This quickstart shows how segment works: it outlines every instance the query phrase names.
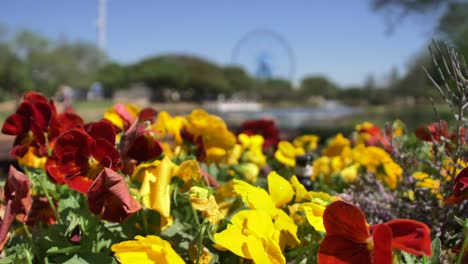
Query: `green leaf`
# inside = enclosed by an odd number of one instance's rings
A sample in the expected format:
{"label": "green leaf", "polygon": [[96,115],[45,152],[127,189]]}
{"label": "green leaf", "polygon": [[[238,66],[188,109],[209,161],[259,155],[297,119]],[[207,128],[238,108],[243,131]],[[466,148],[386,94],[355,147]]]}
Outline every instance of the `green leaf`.
{"label": "green leaf", "polygon": [[167,228],[162,232],[162,235],[169,237],[173,237],[175,235],[182,233],[186,228],[183,223],[182,224],[178,218],[176,218],[173,224]]}
{"label": "green leaf", "polygon": [[414,260],[414,256],[406,252],[402,251],[401,252],[401,253],[404,259],[406,264],[415,264]]}
{"label": "green leaf", "polygon": [[[465,220],[462,219],[456,216],[454,216],[455,220],[459,225],[463,226],[467,225],[466,224]],[[468,220],[467,221],[468,223]]]}
{"label": "green leaf", "polygon": [[4,258],[0,259],[0,264],[9,264],[14,262],[16,256],[14,255],[10,255]]}
{"label": "green leaf", "polygon": [[217,178],[219,171],[218,166],[217,168],[216,164],[213,163],[209,165],[208,168],[208,173],[214,177]]}
{"label": "green leaf", "polygon": [[77,254],[72,256],[73,257],[68,256],[64,256],[64,258],[57,259],[57,262],[65,264],[90,264],[94,263],[107,264],[115,264],[117,263],[115,259],[111,256],[105,254],[87,253],[81,253]]}
{"label": "green leaf", "polygon": [[429,258],[431,264],[439,264],[440,262],[441,246],[441,242],[439,238],[435,238],[432,242],[432,247],[433,253],[432,257]]}
{"label": "green leaf", "polygon": [[73,253],[77,252],[80,248],[80,246],[72,246],[63,248],[56,247],[52,247],[49,249],[48,249],[46,253],[49,254],[54,254],[69,253]]}

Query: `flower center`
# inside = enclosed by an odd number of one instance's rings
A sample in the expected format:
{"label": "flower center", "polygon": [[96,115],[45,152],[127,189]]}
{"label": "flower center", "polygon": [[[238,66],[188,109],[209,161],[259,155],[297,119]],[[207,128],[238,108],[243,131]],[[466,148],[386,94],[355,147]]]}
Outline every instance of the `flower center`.
{"label": "flower center", "polygon": [[366,244],[367,248],[369,251],[373,251],[374,247],[374,242],[372,237],[370,237],[366,239]]}
{"label": "flower center", "polygon": [[91,179],[95,179],[101,172],[103,168],[103,167],[94,157],[90,157],[89,160],[89,168],[87,174],[87,178]]}

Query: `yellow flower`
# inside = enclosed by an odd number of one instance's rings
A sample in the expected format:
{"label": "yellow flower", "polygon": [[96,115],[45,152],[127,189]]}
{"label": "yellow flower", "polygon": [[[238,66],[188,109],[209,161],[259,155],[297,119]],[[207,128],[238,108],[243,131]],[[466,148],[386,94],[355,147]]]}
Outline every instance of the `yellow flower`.
{"label": "yellow flower", "polygon": [[200,180],[201,176],[199,167],[197,162],[192,160],[185,161],[178,166],[171,161],[167,156],[162,160],[156,160],[151,163],[144,163],[137,166],[134,171],[131,178],[142,183],[139,192],[143,205],[147,208],[157,211],[162,216],[161,222],[165,224],[161,226],[162,230],[172,224],[172,218],[170,213],[171,207],[170,201],[171,193],[171,188],[170,184],[173,176],[177,176],[185,182],[187,190],[189,187],[188,183],[191,183],[192,179]]}
{"label": "yellow flower", "polygon": [[256,164],[252,163],[243,163],[239,165],[238,164],[238,168],[240,173],[244,179],[251,183],[256,183],[258,178],[259,172],[260,174],[260,169]]}
{"label": "yellow flower", "polygon": [[178,116],[172,117],[167,111],[162,111],[158,113],[156,121],[152,127],[155,131],[159,132],[158,138],[164,138],[169,135],[173,137],[176,144],[181,145],[183,140],[181,136],[181,132],[183,128],[186,121],[184,117]]}
{"label": "yellow flower", "polygon": [[207,218],[211,224],[217,224],[220,220],[224,218],[224,215],[220,212],[219,207],[213,195],[209,193],[210,192],[206,189],[198,186],[194,186],[190,188],[189,196],[192,206],[194,209],[202,212],[203,216]]}
{"label": "yellow flower", "polygon": [[[158,211],[162,218],[165,218],[168,223],[171,223],[172,218],[170,212],[170,183],[176,169],[176,165],[166,156],[162,161],[156,160],[151,163],[145,164],[141,164],[135,168],[132,178],[141,181],[141,187],[139,191],[142,198],[142,202],[145,207]],[[160,228],[164,229],[165,225]]]}
{"label": "yellow flower", "polygon": [[317,159],[313,161],[313,174],[312,179],[315,180],[316,180],[319,175],[321,174],[326,177],[331,175],[330,161],[331,161],[329,157],[326,156],[322,156]]}
{"label": "yellow flower", "polygon": [[341,171],[341,176],[345,182],[349,184],[353,182],[354,182],[358,175],[358,170],[359,166],[358,164],[354,164],[345,168]]}
{"label": "yellow flower", "polygon": [[245,152],[245,157],[248,162],[251,162],[255,164],[260,167],[266,164],[266,159],[267,159],[261,148],[257,148],[259,149],[250,149]]}
{"label": "yellow flower", "polygon": [[355,147],[352,155],[356,162],[360,165],[365,167],[367,171],[371,173],[375,173],[377,178],[384,181],[390,188],[395,189],[398,183],[401,179],[403,171],[401,167],[397,163],[393,161],[390,155],[383,149],[379,147],[373,146],[366,147],[362,144]]}
{"label": "yellow flower", "polygon": [[206,162],[209,163],[217,162],[219,161],[226,156],[226,150],[221,148],[215,147],[209,147],[211,148],[207,148],[205,152],[206,152]]}
{"label": "yellow flower", "polygon": [[[272,195],[271,196],[262,188],[253,186],[243,181],[234,179],[234,191],[241,196],[244,203],[250,208],[264,211],[268,213],[275,222],[275,227],[281,231],[285,231],[276,237],[280,241],[282,241],[282,245],[287,244],[293,247],[299,243],[299,239],[297,237],[297,227],[292,219],[288,217],[286,213],[275,206],[281,206],[292,200],[293,197],[292,188],[286,180],[283,182],[277,177],[282,177],[273,172],[269,174],[269,186],[271,186]],[[280,194],[280,197],[273,197],[274,195],[278,195],[283,190],[286,194]],[[280,186],[274,186],[279,183]],[[282,186],[282,184],[288,184]],[[281,221],[277,223],[276,221]]]}
{"label": "yellow flower", "polygon": [[[185,125],[188,131],[196,138],[201,137],[208,157],[208,161],[218,161],[221,157],[226,155],[229,150],[233,148],[236,142],[236,137],[228,129],[224,121],[218,116],[208,114],[205,110],[199,109],[194,109],[191,114],[187,116]],[[225,151],[223,154],[220,150],[221,149]]]}
{"label": "yellow flower", "polygon": [[310,194],[302,183],[301,184],[295,175],[293,175],[290,180],[291,184],[292,187],[295,192],[295,202],[300,202],[304,200],[309,200],[309,202],[311,198]]}
{"label": "yellow flower", "polygon": [[323,192],[319,192],[309,191],[309,193],[311,197],[310,201],[317,204],[321,205],[326,206],[335,201],[339,200],[341,199],[337,196],[333,196],[327,193]]}
{"label": "yellow flower", "polygon": [[294,145],[287,141],[280,141],[278,144],[278,148],[274,154],[276,159],[283,164],[288,166],[293,167],[295,166],[295,162],[296,156],[305,154],[305,152],[303,148],[299,147],[295,147]]}
{"label": "yellow flower", "polygon": [[[115,109],[117,105],[108,109],[104,114],[104,119],[109,121],[121,129],[124,129],[125,121],[119,114]],[[123,106],[130,118],[133,120],[138,116],[138,112],[141,111],[139,107],[133,104],[125,104]]]}
{"label": "yellow flower", "polygon": [[185,191],[189,189],[192,185],[192,180],[197,181],[197,182],[201,180],[201,170],[199,166],[199,163],[195,160],[187,160],[183,162],[174,170],[174,175],[183,180],[185,184],[183,189],[180,191]]}
{"label": "yellow flower", "polygon": [[249,208],[263,210],[268,212],[271,214],[275,214],[277,209],[274,203],[271,198],[265,190],[259,187],[253,186],[245,182],[240,180],[234,179],[234,192],[241,196],[243,201]]}
{"label": "yellow flower", "polygon": [[323,155],[330,157],[336,156],[340,155],[345,148],[349,148],[350,144],[350,140],[346,138],[340,133],[333,137],[335,138],[330,139],[327,146],[322,152]]}
{"label": "yellow flower", "polygon": [[356,131],[364,130],[372,128],[375,126],[373,123],[366,121],[362,122],[364,123],[358,124],[356,125],[355,128]]}
{"label": "yellow flower", "polygon": [[256,164],[259,166],[263,166],[266,162],[266,157],[263,152],[263,146],[264,140],[263,136],[259,135],[249,135],[242,133],[238,135],[238,138],[242,146],[245,151],[245,158],[247,162],[251,162]]}
{"label": "yellow flower", "polygon": [[302,203],[298,208],[304,210],[307,219],[311,226],[313,226],[315,230],[322,232],[326,232],[325,228],[323,224],[323,214],[326,207],[326,206],[321,205],[314,203],[311,202],[307,203]]}
{"label": "yellow flower", "polygon": [[271,198],[276,207],[281,207],[291,201],[294,195],[293,189],[290,183],[285,179],[279,175],[274,171],[269,174],[267,178],[268,182],[268,190]]}
{"label": "yellow flower", "polygon": [[[201,253],[199,261],[200,264],[210,264],[212,261],[213,257],[211,252],[205,247],[203,247]],[[188,251],[190,260],[194,263],[197,263],[197,258],[198,244],[194,243],[193,243],[189,246],[189,250]]]}
{"label": "yellow flower", "polygon": [[238,164],[241,157],[242,156],[243,148],[240,144],[235,144],[232,149],[229,150],[227,154],[226,164],[229,165],[231,165]]}
{"label": "yellow flower", "polygon": [[432,192],[439,200],[443,200],[443,197],[440,192],[440,180],[433,179],[426,173],[418,171],[418,172],[413,173],[412,177],[417,180],[416,185],[417,188],[423,188],[431,190],[431,194]]}
{"label": "yellow flower", "polygon": [[406,128],[404,123],[401,120],[397,119],[393,122],[392,127],[392,136],[394,137],[398,137],[402,136],[405,132]]}
{"label": "yellow flower", "polygon": [[183,260],[172,248],[169,242],[166,241],[157,236],[151,235],[144,237],[136,235],[135,240],[127,241],[112,245],[111,249],[122,264],[131,263],[157,263],[178,264],[176,263],[184,264]]}
{"label": "yellow flower", "polygon": [[390,159],[391,160],[386,160],[383,164],[383,166],[385,174],[382,174],[378,173],[376,178],[383,179],[386,184],[392,189],[396,189],[398,183],[401,179],[403,171],[399,164],[395,163],[394,161]]}
{"label": "yellow flower", "polygon": [[262,147],[264,143],[264,139],[262,135],[248,135],[244,133],[240,133],[238,136],[239,140],[244,148],[247,149],[253,149],[262,148]]}
{"label": "yellow flower", "polygon": [[443,160],[441,174],[444,178],[445,181],[450,181],[452,176],[456,177],[460,172],[463,168],[468,167],[468,161],[464,161],[463,159],[458,159],[456,163],[454,163],[452,159],[447,157]]}
{"label": "yellow flower", "polygon": [[298,137],[293,140],[293,145],[297,146],[296,147],[304,149],[306,152],[310,152],[315,150],[316,149],[320,138],[318,136],[314,135],[303,135]]}
{"label": "yellow flower", "polygon": [[228,250],[241,257],[247,259],[251,259],[254,263],[261,264],[276,263],[280,264],[286,262],[285,258],[282,253],[278,242],[274,238],[278,232],[275,228],[271,218],[267,212],[260,210],[243,210],[232,217],[231,222],[224,231],[214,234],[215,242],[214,247],[220,250]]}
{"label": "yellow flower", "polygon": [[39,157],[34,154],[35,148],[31,147],[30,146],[27,152],[23,157],[19,158],[18,159],[18,163],[29,167],[39,169],[43,169],[47,160],[47,157]]}
{"label": "yellow flower", "polygon": [[299,212],[304,210],[300,209],[301,204],[300,203],[296,203],[292,205],[290,205],[288,206],[289,214],[290,218],[294,220],[293,221],[299,225],[301,225],[304,223],[304,219],[305,219],[304,215]]}

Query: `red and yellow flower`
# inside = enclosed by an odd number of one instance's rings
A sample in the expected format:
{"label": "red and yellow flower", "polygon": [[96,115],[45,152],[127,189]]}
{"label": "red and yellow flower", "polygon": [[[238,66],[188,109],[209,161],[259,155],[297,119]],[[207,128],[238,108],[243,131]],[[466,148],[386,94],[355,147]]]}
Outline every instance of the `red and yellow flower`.
{"label": "red and yellow flower", "polygon": [[111,124],[105,121],[101,121],[90,124],[86,129],[72,129],[64,133],[58,137],[51,156],[48,159],[45,166],[49,177],[58,184],[66,184],[71,188],[82,193],[86,193],[98,175],[106,168],[110,168],[116,171],[120,166],[120,155],[115,146],[115,133]]}

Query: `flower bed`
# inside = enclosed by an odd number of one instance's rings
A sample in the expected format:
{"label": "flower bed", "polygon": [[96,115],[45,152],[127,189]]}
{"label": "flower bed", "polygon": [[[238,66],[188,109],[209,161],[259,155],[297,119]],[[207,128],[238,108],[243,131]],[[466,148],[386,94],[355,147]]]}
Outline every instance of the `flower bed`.
{"label": "flower bed", "polygon": [[70,109],[59,114],[53,101],[36,92],[28,92],[16,111],[8,117],[2,127],[2,133],[16,137],[10,152],[20,166],[11,166],[2,193],[3,216],[0,225],[1,263],[285,263],[468,263],[468,182],[466,116],[466,87],[451,91],[448,87],[439,89],[455,113],[456,127],[450,130],[443,119],[409,132],[401,121],[395,120],[382,129],[368,122],[357,124],[354,132],[348,135],[338,134],[330,139],[321,139],[315,135],[302,135],[289,141],[280,138],[276,124],[270,120],[249,120],[243,123],[241,132],[230,131],[222,119],[201,109],[196,109],[186,116],[172,116],[164,110],[117,104],[104,113],[102,120],[88,123]]}

